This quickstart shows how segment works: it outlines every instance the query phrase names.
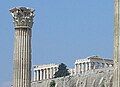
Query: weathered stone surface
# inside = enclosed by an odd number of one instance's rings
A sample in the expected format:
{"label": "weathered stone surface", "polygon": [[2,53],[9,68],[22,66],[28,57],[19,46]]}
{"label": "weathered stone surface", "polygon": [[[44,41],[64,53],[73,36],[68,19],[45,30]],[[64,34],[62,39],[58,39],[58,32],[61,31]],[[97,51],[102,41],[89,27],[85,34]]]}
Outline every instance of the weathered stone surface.
{"label": "weathered stone surface", "polygon": [[87,72],[89,73],[79,75],[79,74],[74,76],[70,76],[59,78],[47,80],[40,81],[36,82],[32,82],[32,87],[50,87],[50,82],[53,80],[55,80],[56,85],[54,86],[57,87],[112,87],[113,73],[113,69],[112,67],[110,68],[98,69],[98,70]]}
{"label": "weathered stone surface", "polygon": [[120,0],[114,0],[114,67],[113,80],[114,78],[113,83],[113,87],[120,87]]}
{"label": "weathered stone surface", "polygon": [[15,28],[21,28],[19,27],[24,28],[32,28],[34,15],[35,15],[34,12],[35,10],[30,8],[22,7],[16,7],[10,10],[12,17],[13,15]]}
{"label": "weathered stone surface", "polygon": [[33,13],[34,11],[29,8],[21,7],[19,8],[14,8],[10,10],[10,11],[12,15],[14,20],[15,30],[15,36],[14,40],[15,38],[14,49],[14,63],[13,78],[13,87],[31,87],[31,30],[33,21],[34,13]]}

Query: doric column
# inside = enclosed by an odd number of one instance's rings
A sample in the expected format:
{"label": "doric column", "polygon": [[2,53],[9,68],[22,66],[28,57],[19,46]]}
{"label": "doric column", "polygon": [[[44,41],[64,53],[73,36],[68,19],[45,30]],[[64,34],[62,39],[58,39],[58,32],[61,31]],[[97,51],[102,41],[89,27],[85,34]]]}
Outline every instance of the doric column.
{"label": "doric column", "polygon": [[37,69],[37,81],[39,81],[39,71]]}
{"label": "doric column", "polygon": [[29,8],[21,7],[17,8],[14,8],[10,10],[11,14],[13,17],[14,21],[15,35],[14,40],[15,38],[14,45],[14,67],[13,74],[14,72],[13,79],[13,87],[31,87],[31,33],[33,22],[34,14],[34,10]]}
{"label": "doric column", "polygon": [[34,71],[34,81],[38,80],[37,79],[37,73],[35,69]]}
{"label": "doric column", "polygon": [[79,75],[80,73],[80,62],[77,67],[78,67],[78,71],[77,69]]}
{"label": "doric column", "polygon": [[113,77],[113,87],[120,87],[120,0],[114,0],[114,70],[113,74],[114,72]]}
{"label": "doric column", "polygon": [[83,63],[83,73],[85,73],[85,63]]}
{"label": "doric column", "polygon": [[88,70],[88,62],[86,62],[85,65],[85,72],[89,71]]}
{"label": "doric column", "polygon": [[55,73],[55,67],[53,67],[53,76]]}
{"label": "doric column", "polygon": [[82,64],[80,62],[80,73],[82,73]]}
{"label": "doric column", "polygon": [[91,62],[89,62],[89,70],[91,70]]}
{"label": "doric column", "polygon": [[40,73],[40,80],[44,79],[43,78],[43,73],[41,68]]}
{"label": "doric column", "polygon": [[77,75],[77,64],[75,64],[75,75]]}
{"label": "doric column", "polygon": [[47,68],[46,70],[47,74],[45,75],[47,75],[47,79],[49,79],[49,69]]}
{"label": "doric column", "polygon": [[43,79],[46,79],[46,71],[47,70],[43,69]]}
{"label": "doric column", "polygon": [[50,78],[52,78],[52,72],[53,72],[52,68],[50,68]]}
{"label": "doric column", "polygon": [[81,69],[83,75],[84,72],[84,63],[81,63],[81,67],[83,67]]}

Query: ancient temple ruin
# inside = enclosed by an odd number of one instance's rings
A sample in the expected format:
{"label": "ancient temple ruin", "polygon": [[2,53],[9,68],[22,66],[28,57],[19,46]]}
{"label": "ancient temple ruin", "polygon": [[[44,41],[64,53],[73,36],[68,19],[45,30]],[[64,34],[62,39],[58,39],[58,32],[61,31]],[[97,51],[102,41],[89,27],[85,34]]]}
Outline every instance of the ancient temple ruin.
{"label": "ancient temple ruin", "polygon": [[[73,70],[75,73],[75,74],[64,77],[58,78],[55,79],[51,77],[53,75],[50,75],[46,69],[43,70],[44,74],[42,73],[44,76],[40,77],[40,73],[37,78],[36,76],[35,79],[35,81],[31,82],[31,30],[33,23],[34,14],[34,10],[29,8],[24,7],[14,8],[10,10],[14,20],[15,36],[14,54],[14,58],[13,83],[13,87],[50,87],[50,83],[53,79],[55,82],[55,87],[120,87],[120,20],[120,0],[114,0],[114,68],[112,63],[111,60],[99,59],[99,60],[101,64],[97,64],[100,63],[97,61],[96,63],[95,59],[97,58],[89,58],[81,60],[77,60],[75,64],[75,69]],[[45,76],[45,73],[47,73],[47,76]],[[91,60],[95,60],[93,61],[91,63]]]}

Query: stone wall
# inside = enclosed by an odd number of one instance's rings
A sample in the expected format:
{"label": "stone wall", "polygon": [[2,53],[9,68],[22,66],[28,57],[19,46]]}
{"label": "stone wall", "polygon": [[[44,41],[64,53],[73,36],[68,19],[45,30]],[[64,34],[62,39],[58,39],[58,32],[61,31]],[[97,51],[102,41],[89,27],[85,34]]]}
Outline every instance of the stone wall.
{"label": "stone wall", "polygon": [[55,87],[112,87],[112,83],[113,75],[112,77],[113,69],[114,68],[106,68],[102,69],[98,69],[94,71],[94,70],[91,71],[85,74],[78,74],[74,76],[68,76],[54,79],[45,80],[36,82],[32,82],[32,87],[50,87],[50,82],[53,80],[54,80],[56,84]]}

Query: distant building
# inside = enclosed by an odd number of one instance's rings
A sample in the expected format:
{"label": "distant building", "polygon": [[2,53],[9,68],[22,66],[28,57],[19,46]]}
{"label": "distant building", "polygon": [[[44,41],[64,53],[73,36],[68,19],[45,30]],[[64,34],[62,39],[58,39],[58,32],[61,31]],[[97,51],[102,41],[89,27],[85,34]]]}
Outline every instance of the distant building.
{"label": "distant building", "polygon": [[[75,68],[73,69],[68,69],[69,72],[71,76],[75,76],[74,75],[87,73],[88,71],[91,72],[91,70],[101,69],[109,67],[113,67],[113,60],[109,59],[102,58],[98,56],[90,56],[88,57],[83,59],[79,59],[75,61]],[[56,73],[58,70],[58,66],[60,65],[54,64],[46,64],[42,65],[34,65],[34,81],[39,81],[47,79],[51,79],[54,78],[55,71]]]}
{"label": "distant building", "polygon": [[88,72],[88,71],[102,68],[108,67],[112,67],[113,65],[113,60],[109,59],[105,59],[98,56],[91,56],[83,59],[79,59],[75,61],[75,74],[80,74]]}
{"label": "distant building", "polygon": [[53,78],[55,73],[58,69],[58,65],[54,64],[46,64],[44,65],[34,65],[34,81],[38,81],[42,80],[49,79]]}

